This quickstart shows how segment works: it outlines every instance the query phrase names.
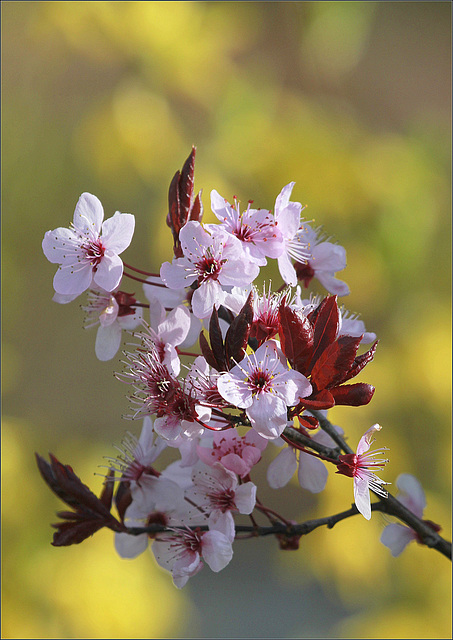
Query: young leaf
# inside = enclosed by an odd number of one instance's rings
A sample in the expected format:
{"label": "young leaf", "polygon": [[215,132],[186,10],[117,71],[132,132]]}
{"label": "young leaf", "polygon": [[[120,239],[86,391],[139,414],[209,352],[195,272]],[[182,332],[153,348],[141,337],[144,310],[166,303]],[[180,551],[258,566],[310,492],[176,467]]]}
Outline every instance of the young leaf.
{"label": "young leaf", "polygon": [[372,399],[375,389],[372,385],[361,383],[355,383],[357,384],[345,385],[332,388],[330,391],[335,400],[335,405],[362,406],[368,404]]}
{"label": "young leaf", "polygon": [[349,371],[345,377],[341,381],[341,383],[345,382],[349,380],[358,375],[358,374],[369,362],[373,360],[377,345],[379,341],[377,340],[369,350],[365,353],[355,358],[353,363]]}
{"label": "young leaf", "polygon": [[207,340],[203,332],[200,332],[199,341],[200,347],[203,355],[205,359],[211,367],[217,370],[218,364],[216,360]]}
{"label": "young leaf", "polygon": [[362,337],[341,336],[339,339],[332,343],[321,353],[316,361],[312,364],[311,381],[313,387],[319,390],[334,386],[340,383],[353,364],[356,352]]}
{"label": "young leaf", "polygon": [[213,311],[210,319],[209,328],[209,333],[211,349],[217,364],[216,370],[220,371],[227,371],[224,344],[219,321],[217,309],[213,306]]}
{"label": "young leaf", "polygon": [[279,307],[279,334],[283,352],[293,368],[304,374],[308,369],[313,354],[314,334],[312,325],[308,319],[286,305],[284,300]]}
{"label": "young leaf", "polygon": [[340,317],[337,302],[337,296],[328,296],[320,303],[314,326],[314,348],[311,369],[322,352],[326,349],[328,345],[335,341],[338,331]]}
{"label": "young leaf", "polygon": [[240,362],[244,358],[253,320],[253,308],[252,304],[253,294],[251,291],[246,302],[237,316],[232,322],[227,332],[225,340],[225,353],[227,366],[230,370],[234,366],[236,362]]}

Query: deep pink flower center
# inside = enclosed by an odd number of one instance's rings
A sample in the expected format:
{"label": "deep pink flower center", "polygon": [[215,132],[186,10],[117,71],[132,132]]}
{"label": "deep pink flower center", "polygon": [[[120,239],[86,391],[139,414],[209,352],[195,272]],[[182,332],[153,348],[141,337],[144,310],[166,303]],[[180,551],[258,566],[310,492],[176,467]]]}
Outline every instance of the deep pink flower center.
{"label": "deep pink flower center", "polygon": [[218,260],[212,256],[204,256],[196,265],[198,273],[198,284],[202,284],[204,282],[208,280],[217,280],[220,273],[222,267],[222,263]]}
{"label": "deep pink flower center", "polygon": [[100,238],[95,240],[91,240],[81,246],[82,249],[85,253],[86,258],[95,269],[101,261],[103,257],[105,252],[105,248],[101,242]]}
{"label": "deep pink flower center", "polygon": [[234,500],[234,493],[232,489],[227,489],[221,492],[214,492],[207,495],[211,503],[212,508],[218,509],[224,513],[231,510],[236,508]]}
{"label": "deep pink flower center", "polygon": [[193,531],[189,531],[184,534],[184,543],[183,543],[187,550],[201,554],[202,546],[201,535],[200,531],[195,530]]}
{"label": "deep pink flower center", "polygon": [[270,384],[271,376],[267,371],[263,371],[258,369],[252,372],[248,379],[248,382],[253,392],[258,393],[268,390]]}

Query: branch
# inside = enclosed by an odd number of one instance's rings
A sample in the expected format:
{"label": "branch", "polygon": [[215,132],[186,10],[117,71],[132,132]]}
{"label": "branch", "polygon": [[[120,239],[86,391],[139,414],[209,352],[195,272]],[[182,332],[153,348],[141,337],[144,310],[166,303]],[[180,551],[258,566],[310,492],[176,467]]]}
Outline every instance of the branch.
{"label": "branch", "polygon": [[[419,518],[409,510],[390,493],[386,498],[378,495],[373,491],[380,501],[380,503],[371,504],[373,510],[377,510],[397,518],[403,522],[417,533],[420,539],[425,545],[438,551],[450,559],[452,558],[452,545],[429,526],[426,522]],[[330,449],[319,444],[290,427],[287,427],[284,432],[287,437],[295,442],[309,447],[327,457],[337,459],[340,454],[339,449]],[[342,451],[348,454],[353,454],[355,453],[338,433],[330,422],[318,411],[310,409],[309,411],[319,422],[321,427],[334,441]]]}

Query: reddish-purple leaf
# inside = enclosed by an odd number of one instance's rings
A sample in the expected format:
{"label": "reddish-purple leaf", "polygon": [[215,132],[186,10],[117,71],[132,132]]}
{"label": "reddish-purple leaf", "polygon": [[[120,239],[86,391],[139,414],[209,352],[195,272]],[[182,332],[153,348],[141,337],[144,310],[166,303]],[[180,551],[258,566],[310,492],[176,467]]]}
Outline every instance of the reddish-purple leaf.
{"label": "reddish-purple leaf", "polygon": [[103,488],[99,499],[102,503],[108,510],[110,514],[112,503],[113,498],[114,482],[115,472],[111,469],[108,474],[104,482]]}
{"label": "reddish-purple leaf", "polygon": [[216,370],[220,371],[225,371],[227,370],[224,344],[221,330],[219,322],[217,309],[214,307],[210,320],[209,327],[210,346],[217,364]]}
{"label": "reddish-purple leaf", "polygon": [[338,331],[340,317],[337,302],[337,296],[328,296],[323,300],[319,306],[318,311],[314,325],[314,348],[313,355],[310,367],[311,368],[328,345],[335,341]]}
{"label": "reddish-purple leaf", "polygon": [[217,370],[218,364],[211,349],[207,340],[203,333],[204,332],[200,332],[199,340],[199,344],[203,355],[208,364],[213,368]]}
{"label": "reddish-purple leaf", "polygon": [[365,353],[355,358],[351,368],[347,374],[338,384],[345,382],[349,380],[358,375],[358,374],[369,362],[373,360],[377,345],[379,341],[377,340],[369,350]]}
{"label": "reddish-purple leaf", "polygon": [[312,364],[311,381],[313,387],[319,390],[334,386],[340,383],[353,364],[354,360],[361,337],[341,336],[338,340],[328,345],[326,349],[321,353],[316,361]]}
{"label": "reddish-purple leaf", "polygon": [[62,522],[52,525],[53,527],[57,529],[53,536],[53,540],[51,544],[58,547],[63,546],[69,546],[73,544],[79,544],[86,539],[105,526],[104,522],[93,520],[94,521],[84,520],[86,521],[74,522]]}
{"label": "reddish-purple leaf", "polygon": [[314,416],[306,415],[302,416],[298,415],[298,420],[301,426],[306,428],[307,429],[317,429],[319,426],[319,422]]}
{"label": "reddish-purple leaf", "polygon": [[54,455],[49,454],[51,461],[50,465],[36,453],[38,467],[44,480],[56,495],[76,511],[71,512],[65,511],[57,515],[69,521],[52,525],[59,530],[54,536],[54,546],[65,546],[78,543],[102,527],[108,527],[115,531],[121,531],[125,529],[110,512],[113,490],[113,481],[107,478],[100,498],[91,492],[88,487],[84,485],[69,465],[62,465]]}
{"label": "reddish-purple leaf", "polygon": [[225,340],[225,354],[227,366],[230,369],[244,358],[253,320],[253,308],[252,304],[253,294],[251,291],[246,302],[236,317],[232,322],[227,332]]}
{"label": "reddish-purple leaf", "polygon": [[363,383],[357,383],[350,385],[344,385],[332,388],[330,391],[335,400],[336,405],[361,406],[368,404],[372,398],[375,390],[375,388],[371,385]]}
{"label": "reddish-purple leaf", "polygon": [[132,496],[130,488],[130,481],[123,481],[119,482],[117,491],[115,495],[115,504],[122,523],[124,522],[124,518],[127,507],[132,503]]}
{"label": "reddish-purple leaf", "polygon": [[182,169],[178,186],[180,207],[179,215],[180,223],[180,229],[185,225],[189,218],[189,214],[191,205],[194,183],[194,178],[195,158],[196,148],[192,146],[192,151],[186,160]]}
{"label": "reddish-purple leaf", "polygon": [[304,374],[307,372],[313,352],[314,337],[313,328],[309,320],[304,316],[286,305],[284,300],[279,307],[279,335],[283,352],[293,368]]}
{"label": "reddish-purple leaf", "polygon": [[324,389],[319,392],[311,395],[310,398],[305,398],[301,399],[301,407],[309,409],[314,409],[318,410],[323,409],[329,409],[335,405],[335,401],[330,391],[326,389]]}
{"label": "reddish-purple leaf", "polygon": [[201,198],[201,190],[195,198],[190,212],[189,220],[198,222],[202,222],[201,221],[203,214],[203,208]]}

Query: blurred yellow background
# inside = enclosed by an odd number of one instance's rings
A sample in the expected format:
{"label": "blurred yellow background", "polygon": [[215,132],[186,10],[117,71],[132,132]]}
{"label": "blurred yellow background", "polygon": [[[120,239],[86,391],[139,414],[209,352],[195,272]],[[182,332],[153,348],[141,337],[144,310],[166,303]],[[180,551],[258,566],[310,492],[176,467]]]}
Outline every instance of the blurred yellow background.
{"label": "blurred yellow background", "polygon": [[[331,418],[345,429],[352,447],[372,423],[384,425],[377,444],[391,448],[384,479],[393,483],[400,472],[414,473],[423,483],[429,503],[424,516],[443,525],[443,535],[451,539],[450,331],[451,175],[451,4],[445,2],[2,2],[3,80],[2,156],[3,412],[3,637],[8,638],[254,638],[433,638],[451,638],[451,564],[440,554],[413,544],[397,560],[378,542],[385,520],[376,513],[370,522],[355,518],[305,537],[298,552],[280,552],[274,540],[236,542],[233,562],[216,576],[206,568],[179,592],[147,553],[133,561],[121,560],[114,552],[112,534],[104,530],[79,546],[55,549],[50,544],[55,512],[63,507],[39,478],[33,454],[52,451],[98,493],[103,478],[94,475],[128,428],[139,434],[141,425],[121,419],[128,410],[125,388],[111,374],[121,368],[119,359],[101,364],[94,356],[94,333],[82,331],[82,314],[77,302],[64,306],[51,302],[54,269],[40,252],[44,231],[69,224],[79,195],[86,190],[99,196],[108,218],[117,210],[136,214],[136,234],[123,259],[141,268],[158,271],[161,261],[171,259],[172,239],[165,222],[168,184],[195,144],[197,148],[195,189],[204,188],[205,219],[212,221],[208,198],[211,188],[270,209],[283,185],[296,180],[292,198],[308,205],[307,214],[347,249],[348,268],[337,275],[351,286],[351,294],[344,302],[380,339],[376,357],[359,378],[376,386],[374,401],[365,408],[337,408]],[[288,517],[302,520],[347,509],[352,501],[352,482],[331,472],[327,487],[319,497],[306,494],[295,483],[278,493],[266,488],[263,498]],[[264,467],[259,478],[265,489]]]}

